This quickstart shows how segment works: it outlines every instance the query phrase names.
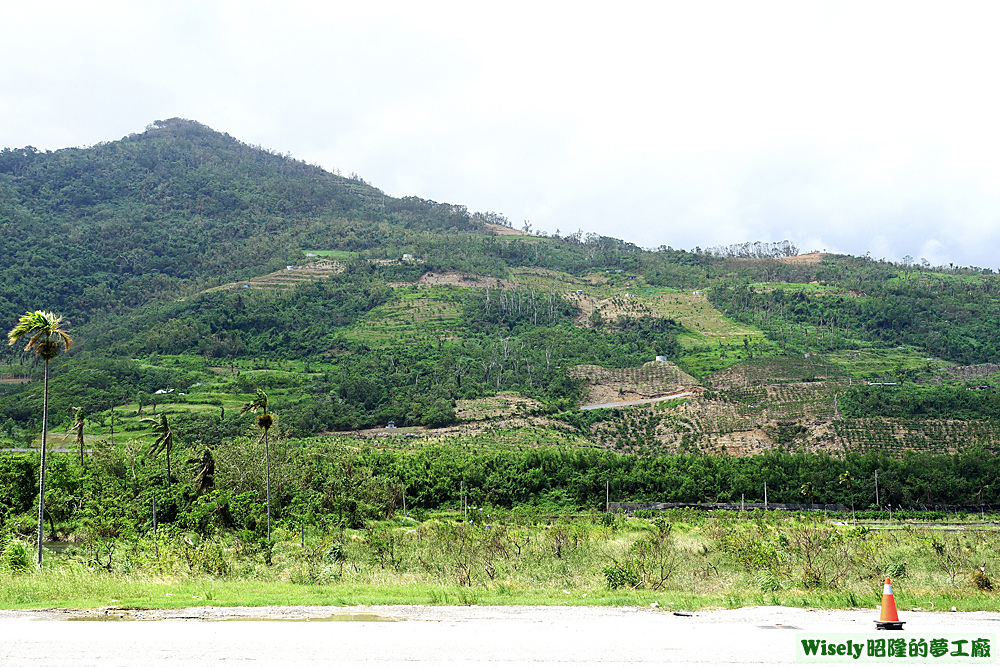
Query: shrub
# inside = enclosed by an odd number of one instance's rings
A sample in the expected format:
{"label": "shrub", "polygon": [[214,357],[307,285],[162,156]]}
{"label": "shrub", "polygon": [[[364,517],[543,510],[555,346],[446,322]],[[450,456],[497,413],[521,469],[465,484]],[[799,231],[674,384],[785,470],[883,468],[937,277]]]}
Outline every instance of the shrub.
{"label": "shrub", "polygon": [[12,572],[24,572],[30,569],[32,562],[32,552],[24,542],[14,539],[7,539],[3,545],[2,562],[5,568]]}
{"label": "shrub", "polygon": [[614,590],[622,588],[639,588],[642,584],[642,579],[640,575],[634,568],[632,563],[628,558],[621,562],[614,560],[612,565],[602,569],[609,590]]}

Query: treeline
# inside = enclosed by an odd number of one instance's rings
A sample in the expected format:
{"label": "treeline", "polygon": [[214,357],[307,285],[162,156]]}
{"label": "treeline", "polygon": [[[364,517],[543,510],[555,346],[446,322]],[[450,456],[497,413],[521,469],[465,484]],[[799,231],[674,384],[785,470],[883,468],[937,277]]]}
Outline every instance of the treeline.
{"label": "treeline", "polygon": [[[592,449],[533,448],[520,450],[483,449],[449,444],[412,450],[353,448],[343,441],[291,442],[277,443],[272,453],[272,510],[278,523],[361,527],[366,520],[388,517],[405,503],[411,511],[458,507],[464,495],[469,504],[502,507],[534,506],[556,511],[602,509],[606,500],[642,502],[762,502],[766,483],[769,503],[838,503],[863,509],[874,505],[876,470],[880,505],[901,509],[931,509],[945,505],[973,506],[996,503],[1000,466],[997,458],[977,449],[950,456],[909,453],[898,459],[877,453],[833,458],[825,455],[777,452],[742,458],[687,455],[640,457]],[[236,437],[209,449],[175,449],[175,478],[168,483],[162,461],[133,448],[99,449],[83,469],[73,456],[53,456],[45,515],[51,531],[69,532],[87,524],[89,530],[123,534],[149,528],[151,499],[156,495],[159,521],[196,530],[206,521],[259,538],[264,525],[262,446],[254,440]],[[32,505],[37,487],[37,456],[0,453],[0,530],[29,533],[33,527]]]}
{"label": "treeline", "polygon": [[788,257],[799,254],[798,248],[787,240],[779,242],[747,242],[714,247],[706,249],[704,253],[717,257],[753,258],[754,259]]}

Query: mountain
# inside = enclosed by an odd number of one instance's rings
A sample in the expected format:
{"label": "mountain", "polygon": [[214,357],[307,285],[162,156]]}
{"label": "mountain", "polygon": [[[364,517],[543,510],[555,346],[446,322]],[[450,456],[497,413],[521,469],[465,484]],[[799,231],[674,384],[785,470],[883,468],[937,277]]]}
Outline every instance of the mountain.
{"label": "mountain", "polygon": [[91,147],[42,153],[30,147],[0,151],[0,228],[6,240],[0,248],[0,310],[31,308],[39,294],[45,294],[48,305],[82,322],[100,312],[115,312],[231,279],[247,277],[298,259],[300,244],[349,250],[369,248],[387,242],[378,222],[392,221],[465,228],[471,225],[464,211],[390,198],[356,178],[345,178],[258,147],[252,147],[195,122],[176,119],[154,123],[144,133]]}
{"label": "mountain", "polygon": [[[391,198],[355,175],[347,178],[237,140],[193,121],[171,119],[114,142],[44,153],[30,147],[0,151],[0,311],[10,327],[26,309],[52,309],[70,318],[79,346],[57,362],[53,382],[53,427],[80,405],[93,417],[94,435],[107,436],[113,411],[136,419],[154,403],[175,414],[181,439],[210,445],[252,428],[233,414],[260,387],[272,394],[284,434],[301,437],[394,425],[421,434],[460,434],[501,427],[521,444],[571,436],[581,443],[637,453],[707,451],[747,454],[778,448],[831,451],[876,449],[946,451],[972,445],[995,448],[1000,439],[994,390],[1000,376],[1000,279],[987,269],[901,265],[862,257],[797,253],[789,243],[745,244],[710,250],[642,249],[626,241],[595,235],[541,236],[513,229],[502,216],[412,197]],[[34,360],[14,347],[0,355],[0,441],[30,443],[38,429]]]}

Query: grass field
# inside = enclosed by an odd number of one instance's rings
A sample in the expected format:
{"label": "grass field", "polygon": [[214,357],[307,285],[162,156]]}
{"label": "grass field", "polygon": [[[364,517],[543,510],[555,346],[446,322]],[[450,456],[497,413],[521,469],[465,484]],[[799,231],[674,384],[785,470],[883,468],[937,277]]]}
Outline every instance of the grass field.
{"label": "grass field", "polygon": [[358,257],[358,252],[339,250],[326,250],[308,249],[303,251],[304,256],[314,255],[318,257],[322,257],[327,259],[341,261],[349,261]]}
{"label": "grass field", "polygon": [[648,519],[603,514],[573,517],[510,513],[486,508],[469,508],[481,524],[463,523],[460,512],[440,513],[421,522],[401,517],[360,530],[326,533],[309,530],[302,539],[294,526],[278,530],[270,555],[222,535],[206,537],[175,531],[162,534],[154,546],[150,536],[120,542],[110,556],[94,558],[96,542],[87,540],[60,553],[48,552],[43,569],[9,565],[31,552],[24,543],[7,541],[0,573],[0,607],[159,608],[194,606],[421,604],[657,605],[677,609],[778,605],[824,608],[874,607],[880,602],[882,578],[891,575],[899,610],[1000,610],[1000,598],[992,592],[1000,534],[991,523],[852,525],[849,514],[838,519],[759,511],[707,514],[692,510],[670,510]]}
{"label": "grass field", "polygon": [[841,350],[823,355],[832,362],[844,368],[852,377],[861,378],[873,376],[884,376],[888,377],[901,370],[914,370],[932,373],[953,366],[954,364],[936,359],[929,359],[919,350],[910,347],[885,349],[875,348],[852,350]]}

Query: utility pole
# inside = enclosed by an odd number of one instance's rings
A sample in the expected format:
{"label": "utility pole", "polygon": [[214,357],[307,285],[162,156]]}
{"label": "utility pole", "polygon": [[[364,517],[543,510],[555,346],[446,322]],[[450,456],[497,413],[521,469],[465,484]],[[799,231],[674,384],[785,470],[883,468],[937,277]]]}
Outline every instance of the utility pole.
{"label": "utility pole", "polygon": [[609,490],[609,481],[606,480],[606,512],[610,512]]}
{"label": "utility pole", "polygon": [[768,503],[767,496],[767,486],[765,481],[764,484],[764,508],[766,511]]}
{"label": "utility pole", "polygon": [[876,468],[875,473],[875,482],[876,502],[876,506],[880,506],[879,498],[878,479],[878,471]]}

